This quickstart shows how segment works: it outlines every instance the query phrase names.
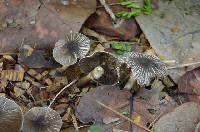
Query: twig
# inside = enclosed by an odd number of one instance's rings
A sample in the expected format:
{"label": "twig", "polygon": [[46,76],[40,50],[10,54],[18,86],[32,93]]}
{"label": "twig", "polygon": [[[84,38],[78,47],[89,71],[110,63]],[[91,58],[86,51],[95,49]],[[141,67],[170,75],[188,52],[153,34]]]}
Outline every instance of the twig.
{"label": "twig", "polygon": [[103,5],[106,11],[110,16],[113,22],[115,23],[116,22],[116,18],[115,15],[109,6],[109,5],[106,4],[105,0],[99,0],[102,5],[102,7]]}
{"label": "twig", "polygon": [[100,102],[101,101],[96,100],[97,103],[102,106],[110,110],[119,116],[129,121],[135,125],[149,132],[151,131],[147,128],[139,124],[137,124],[132,120],[129,118],[125,116],[113,109],[107,106]]}
{"label": "twig", "polygon": [[17,53],[0,53],[0,55],[17,55]]}
{"label": "twig", "polygon": [[71,115],[72,119],[72,122],[74,126],[74,128],[75,128],[77,132],[79,132],[79,130],[78,123],[74,114]]}
{"label": "twig", "polygon": [[163,113],[160,113],[152,122],[149,126],[148,128],[150,129],[157,120],[161,117]]}
{"label": "twig", "polygon": [[49,108],[50,108],[52,104],[53,104],[56,99],[64,90],[72,85],[77,82],[78,79],[76,79],[70,83],[60,90],[50,103],[48,107]]}
{"label": "twig", "polygon": [[200,62],[195,62],[191,63],[181,64],[173,67],[169,67],[166,69],[170,70],[168,69],[174,69],[181,68],[194,65],[200,64]]}

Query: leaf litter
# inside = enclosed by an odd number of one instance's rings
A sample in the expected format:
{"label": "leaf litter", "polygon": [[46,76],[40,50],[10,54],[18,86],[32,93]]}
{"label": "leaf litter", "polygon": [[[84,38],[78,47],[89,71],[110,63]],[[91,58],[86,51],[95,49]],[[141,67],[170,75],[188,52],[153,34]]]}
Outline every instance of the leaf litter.
{"label": "leaf litter", "polygon": [[[170,124],[170,131],[178,131],[177,128],[182,131],[199,130],[199,113],[199,93],[199,67],[186,73],[179,80],[178,84],[169,76],[155,78],[151,78],[146,85],[141,86],[136,82],[137,78],[131,78],[134,74],[134,67],[129,67],[137,60],[127,63],[124,58],[119,61],[120,57],[129,54],[140,54],[146,56],[157,56],[158,51],[154,47],[145,30],[142,34],[140,28],[141,23],[135,21],[135,18],[124,20],[117,19],[114,23],[104,6],[98,4],[96,13],[96,1],[68,1],[68,4],[56,0],[48,1],[32,1],[12,0],[0,2],[0,15],[0,47],[0,96],[4,96],[13,100],[18,104],[24,114],[23,118],[25,119],[23,130],[27,131],[30,124],[27,126],[28,120],[26,115],[33,109],[40,108],[47,112],[47,108],[55,113],[58,120],[58,124],[52,126],[50,129],[63,132],[76,131],[89,131],[94,132],[98,131],[107,132],[130,132],[157,131],[166,131],[166,126]],[[71,32],[84,34],[89,38],[91,43],[88,50],[83,52],[84,56],[80,56],[79,52],[73,51],[75,62],[69,66],[61,65],[56,62],[53,57],[53,48],[56,42],[60,39],[67,39],[66,35]],[[129,3],[128,9],[115,0],[104,1],[114,13],[121,11],[129,12],[131,8],[138,8],[137,4]],[[50,116],[43,118],[41,115],[41,119],[37,120],[38,125],[48,126],[40,122],[53,123],[47,121]],[[159,63],[167,62],[165,57],[158,56]],[[181,30],[175,27],[171,31],[175,33]],[[187,65],[180,65],[178,68],[189,66],[189,62]],[[153,6],[160,8],[153,0]],[[153,7],[151,15],[155,12]],[[183,101],[181,95],[185,95]],[[142,15],[138,17],[149,17]],[[145,66],[140,62],[141,67]],[[82,44],[82,39],[78,42]],[[148,8],[145,7],[148,14]],[[71,42],[74,46],[76,43]],[[152,70],[158,69],[159,66]],[[62,127],[60,125],[62,119]],[[182,116],[183,114],[189,116]]]}

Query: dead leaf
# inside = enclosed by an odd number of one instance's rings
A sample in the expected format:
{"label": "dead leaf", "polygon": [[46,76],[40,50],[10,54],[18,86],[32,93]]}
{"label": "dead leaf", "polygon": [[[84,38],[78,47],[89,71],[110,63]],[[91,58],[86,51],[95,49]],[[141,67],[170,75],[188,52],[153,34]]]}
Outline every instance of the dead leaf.
{"label": "dead leaf", "polygon": [[19,62],[26,66],[30,68],[55,68],[60,66],[57,62],[53,60],[52,56],[50,54],[46,55],[45,51],[41,50],[33,50],[30,54],[30,49],[32,50],[31,46],[25,45],[21,48],[20,47],[19,59],[18,57]]}
{"label": "dead leaf", "polygon": [[[116,115],[111,111],[97,104],[96,100],[97,100],[103,103],[107,106],[119,112],[127,111],[129,108],[128,103],[128,99],[131,95],[129,91],[123,91],[118,88],[120,87],[114,86],[101,86],[96,88],[96,91],[92,92],[90,92],[81,98],[76,110],[76,115],[77,117],[80,121],[85,123],[94,122],[97,127],[102,131],[100,132],[112,132],[112,129],[118,129],[126,131],[130,131],[130,123],[129,123],[123,119]],[[118,120],[109,120],[112,121],[108,124],[104,124],[103,120],[108,119],[118,119],[116,118],[121,118]],[[133,125],[134,130],[137,127]],[[138,130],[144,131],[138,127]]]}
{"label": "dead leaf", "polygon": [[180,92],[186,93],[186,97],[190,100],[187,101],[194,101],[198,103],[200,103],[200,67],[196,68],[192,70],[187,72],[179,79],[178,83],[178,87]]}
{"label": "dead leaf", "polygon": [[55,0],[51,0],[51,2],[45,4],[45,6],[41,4],[38,0],[28,0],[22,1],[17,4],[14,4],[16,0],[12,0],[0,3],[0,22],[10,21],[17,25],[16,27],[3,29],[3,30],[0,34],[0,52],[12,52],[17,51],[22,44],[29,44],[37,48],[44,48],[51,49],[54,45],[58,38],[63,37],[70,31],[78,32],[82,26],[84,22],[96,9],[96,0],[81,0],[75,3],[73,3],[67,6],[62,5],[59,1]]}
{"label": "dead leaf", "polygon": [[175,109],[174,111],[167,114],[160,118],[156,124],[154,130],[157,132],[194,132],[196,126],[200,119],[200,105],[197,104],[193,102],[189,102],[184,104],[183,104]]}
{"label": "dead leaf", "polygon": [[177,105],[177,104],[174,100],[165,93],[161,92],[156,88],[152,88],[151,90],[145,89],[140,90],[136,95],[134,98],[134,106],[133,117],[131,118],[134,118],[138,116],[138,114],[141,118],[141,119],[140,123],[145,126],[145,125],[150,124],[159,116],[169,112],[174,109]]}
{"label": "dead leaf", "polygon": [[24,77],[24,71],[10,70],[3,70],[0,72],[1,76],[0,78],[5,80],[14,81],[22,81]]}
{"label": "dead leaf", "polygon": [[[92,29],[95,30],[95,31],[108,36],[115,39],[125,40],[129,40],[132,39],[141,32],[140,29],[138,25],[134,19],[125,20],[121,20],[119,21],[114,25],[110,17],[104,9],[105,8],[99,8],[96,13],[91,16],[86,22],[86,25],[87,27]],[[116,5],[111,7],[114,13],[124,10],[125,11],[129,10],[125,8],[120,5]],[[120,1],[116,0],[109,0],[106,2],[111,3],[117,3]]]}

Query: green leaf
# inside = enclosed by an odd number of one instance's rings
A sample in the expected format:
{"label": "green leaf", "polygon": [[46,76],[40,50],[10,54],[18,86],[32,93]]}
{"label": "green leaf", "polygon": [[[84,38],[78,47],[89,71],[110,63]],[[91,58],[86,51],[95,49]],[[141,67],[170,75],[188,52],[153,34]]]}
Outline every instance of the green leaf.
{"label": "green leaf", "polygon": [[126,6],[130,4],[133,4],[129,1],[124,1],[126,2],[121,2],[121,5]]}
{"label": "green leaf", "polygon": [[125,43],[121,42],[118,43],[114,42],[111,44],[111,48],[122,51],[131,52],[132,51],[132,47],[129,45]]}
{"label": "green leaf", "polygon": [[125,111],[121,113],[125,116],[128,116],[130,114],[126,111]]}
{"label": "green leaf", "polygon": [[151,6],[151,1],[149,0],[144,0],[144,4],[143,11],[144,14],[149,15],[151,14],[151,9],[152,11]]}
{"label": "green leaf", "polygon": [[91,127],[90,125],[89,132],[100,132],[99,127],[98,129],[95,125],[92,125]]}
{"label": "green leaf", "polygon": [[140,9],[141,7],[142,6],[132,3],[125,6],[128,8],[131,8]]}

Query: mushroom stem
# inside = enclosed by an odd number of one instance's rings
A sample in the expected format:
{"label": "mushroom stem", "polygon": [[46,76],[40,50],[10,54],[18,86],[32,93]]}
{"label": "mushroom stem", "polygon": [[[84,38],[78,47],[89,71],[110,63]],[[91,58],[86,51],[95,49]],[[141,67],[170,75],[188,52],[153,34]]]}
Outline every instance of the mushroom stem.
{"label": "mushroom stem", "polygon": [[81,78],[77,83],[77,87],[81,87],[85,85],[91,81],[91,80],[95,80],[100,78],[104,73],[104,69],[100,66],[98,66],[92,70],[89,74]]}
{"label": "mushroom stem", "polygon": [[125,85],[124,89],[129,90],[131,90],[134,85],[136,85],[137,82],[135,82],[137,81],[131,78],[129,78],[129,79]]}

